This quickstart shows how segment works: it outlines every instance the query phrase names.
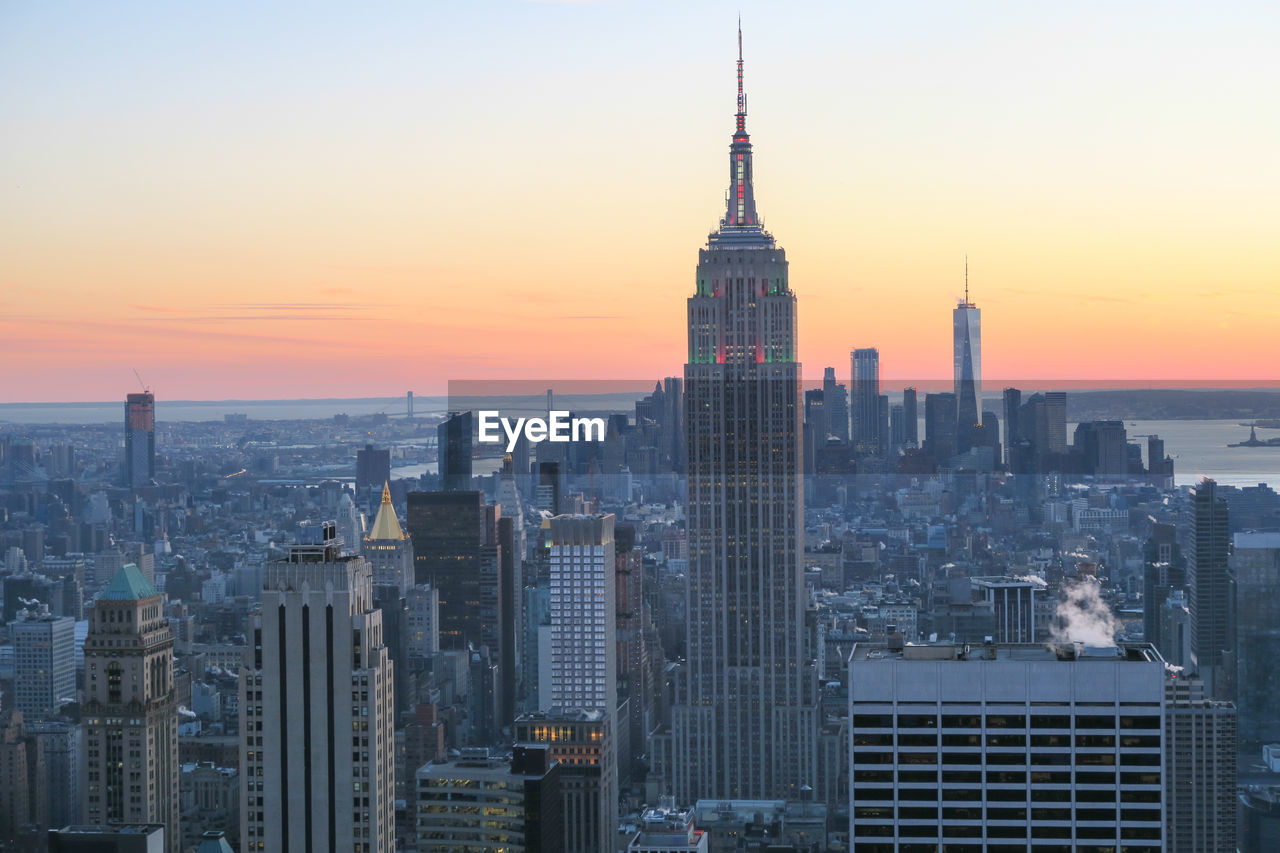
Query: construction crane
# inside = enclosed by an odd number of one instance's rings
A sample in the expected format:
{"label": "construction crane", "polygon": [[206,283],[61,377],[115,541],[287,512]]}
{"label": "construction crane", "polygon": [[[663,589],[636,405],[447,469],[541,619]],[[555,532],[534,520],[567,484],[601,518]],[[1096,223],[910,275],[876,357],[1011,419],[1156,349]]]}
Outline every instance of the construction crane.
{"label": "construction crane", "polygon": [[143,390],[143,392],[148,394],[151,393],[150,389],[143,380],[139,372],[136,368],[132,368],[134,374]]}

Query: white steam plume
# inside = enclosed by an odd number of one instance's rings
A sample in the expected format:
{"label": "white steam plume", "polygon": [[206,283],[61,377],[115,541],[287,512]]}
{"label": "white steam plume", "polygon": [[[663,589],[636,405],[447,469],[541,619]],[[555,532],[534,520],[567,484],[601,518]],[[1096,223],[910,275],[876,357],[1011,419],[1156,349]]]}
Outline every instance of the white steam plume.
{"label": "white steam plume", "polygon": [[1118,625],[1109,607],[1100,597],[1101,583],[1095,579],[1087,577],[1073,583],[1064,583],[1061,587],[1050,639],[1056,643],[1067,643],[1078,642],[1088,646],[1115,646],[1115,636]]}

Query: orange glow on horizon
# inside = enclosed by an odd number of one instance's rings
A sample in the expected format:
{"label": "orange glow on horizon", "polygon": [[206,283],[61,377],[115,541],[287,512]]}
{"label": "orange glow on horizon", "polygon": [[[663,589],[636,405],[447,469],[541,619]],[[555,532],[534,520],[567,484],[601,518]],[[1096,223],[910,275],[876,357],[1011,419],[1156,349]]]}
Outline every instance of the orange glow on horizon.
{"label": "orange glow on horizon", "polygon": [[[0,402],[123,399],[138,368],[161,400],[444,395],[450,381],[525,378],[653,380],[682,374],[697,251],[723,211],[734,106],[733,9],[515,4],[498,21],[471,8],[442,11],[448,27],[411,5],[390,16],[269,17],[291,43],[245,33],[232,12],[166,16],[87,9],[78,21],[34,7],[15,13],[0,56],[0,76],[25,82],[0,100],[14,128],[0,163],[0,330]],[[824,8],[821,25],[765,4],[744,14],[755,197],[766,226],[786,250],[799,312],[799,355],[810,383],[830,364],[847,384],[851,348],[878,346],[885,386],[951,375],[951,316],[969,254],[973,300],[982,310],[984,375],[1070,381],[1267,383],[1275,378],[1280,301],[1280,172],[1274,168],[1280,121],[1265,107],[1271,41],[1250,15],[1185,9],[1167,19],[1116,9],[1104,27],[1087,27],[1086,11],[1011,5],[998,27],[935,3],[931,27],[901,10]]]}

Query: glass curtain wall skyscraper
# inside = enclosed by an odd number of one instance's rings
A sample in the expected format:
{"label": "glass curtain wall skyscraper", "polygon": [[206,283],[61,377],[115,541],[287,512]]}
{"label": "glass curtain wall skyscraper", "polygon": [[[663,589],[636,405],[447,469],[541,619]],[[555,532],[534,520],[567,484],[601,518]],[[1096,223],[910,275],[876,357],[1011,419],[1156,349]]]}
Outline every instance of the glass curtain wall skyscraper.
{"label": "glass curtain wall skyscraper", "polygon": [[688,299],[689,360],[685,370],[685,412],[688,444],[688,586],[687,661],[676,701],[667,766],[672,791],[681,803],[703,798],[798,798],[804,785],[816,786],[816,681],[805,661],[801,562],[803,510],[801,456],[800,364],[796,360],[796,298],[789,288],[786,255],[762,225],[754,200],[752,148],[745,126],[746,106],[742,88],[741,34],[739,30],[738,107],[730,151],[730,186],[726,215],[699,254],[695,294]]}
{"label": "glass curtain wall skyscraper", "polygon": [[863,454],[878,454],[882,451],[880,429],[880,399],[879,356],[877,348],[862,348],[851,351],[852,439],[856,450]]}
{"label": "glass curtain wall skyscraper", "polygon": [[954,391],[957,402],[957,433],[958,451],[965,452],[972,446],[975,427],[981,424],[981,325],[980,310],[969,298],[967,259],[966,258],[965,287],[965,297],[953,311]]}

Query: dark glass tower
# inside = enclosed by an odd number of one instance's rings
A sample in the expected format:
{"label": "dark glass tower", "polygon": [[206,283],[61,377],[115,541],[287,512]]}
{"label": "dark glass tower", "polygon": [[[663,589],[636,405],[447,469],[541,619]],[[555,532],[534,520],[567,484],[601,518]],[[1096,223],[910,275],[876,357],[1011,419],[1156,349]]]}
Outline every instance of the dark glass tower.
{"label": "dark glass tower", "polygon": [[852,440],[856,450],[863,454],[879,454],[881,447],[879,408],[880,387],[879,374],[879,356],[877,348],[861,348],[851,351]]}
{"label": "dark glass tower", "polygon": [[469,491],[472,487],[472,415],[470,411],[449,413],[445,421],[438,426],[437,447],[439,464],[440,488],[445,491]]}
{"label": "dark glass tower", "polygon": [[816,683],[805,661],[803,636],[801,416],[800,365],[796,360],[796,298],[789,288],[785,253],[761,225],[752,188],[752,147],[746,130],[739,31],[738,108],[730,152],[730,185],[726,215],[699,254],[695,293],[688,301],[689,360],[685,370],[685,411],[688,452],[688,585],[687,662],[673,715],[672,745],[667,768],[676,800],[689,803],[701,798],[800,798],[803,785],[816,786]]}
{"label": "dark glass tower", "polygon": [[128,394],[125,409],[125,455],[123,475],[124,484],[132,489],[150,484],[155,474],[155,396],[149,392]]}
{"label": "dark glass tower", "polygon": [[[486,543],[486,509],[481,492],[462,491],[458,492],[411,492],[408,496],[407,524],[413,547],[415,583],[430,583],[439,593],[439,630],[440,648],[447,650],[459,650],[482,645],[482,599],[485,594],[486,579],[492,582],[498,570],[496,563],[496,543]],[[500,650],[496,647],[492,651],[495,657]]]}

